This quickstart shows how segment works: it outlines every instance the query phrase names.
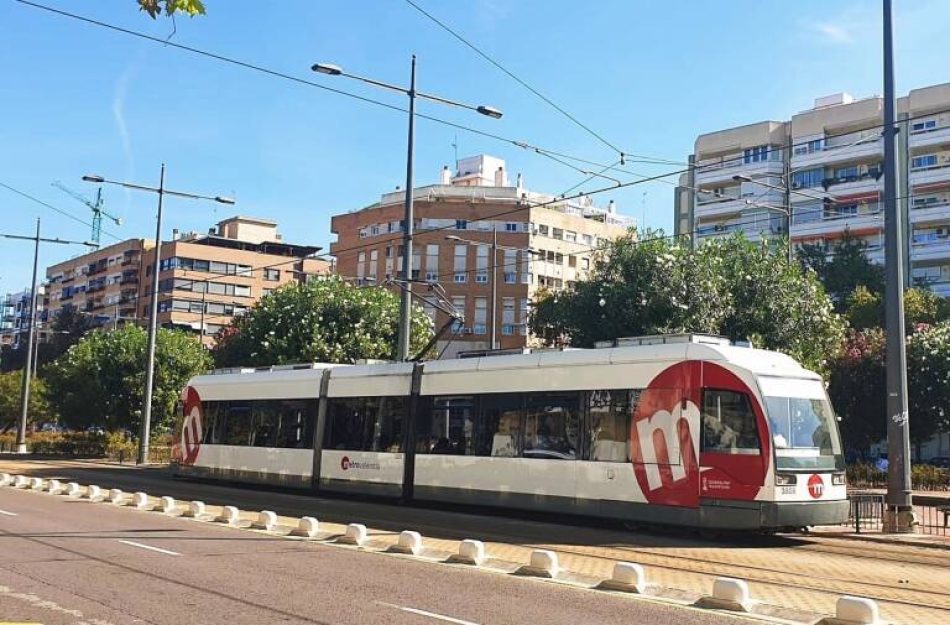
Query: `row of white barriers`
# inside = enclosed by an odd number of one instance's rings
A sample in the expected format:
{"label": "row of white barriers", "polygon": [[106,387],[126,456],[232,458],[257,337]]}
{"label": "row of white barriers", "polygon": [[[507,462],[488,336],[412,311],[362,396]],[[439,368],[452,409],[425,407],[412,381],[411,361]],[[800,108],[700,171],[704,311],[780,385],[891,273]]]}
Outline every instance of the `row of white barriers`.
{"label": "row of white barriers", "polygon": [[[234,506],[223,506],[218,516],[210,516],[203,501],[190,501],[181,511],[174,497],[162,496],[154,506],[145,492],[126,493],[119,489],[105,491],[96,485],[82,486],[75,482],[62,483],[58,480],[1,473],[0,485],[26,490],[41,491],[73,498],[85,498],[94,502],[108,502],[114,505],[131,507],[233,526],[240,526],[240,510]],[[711,594],[700,599],[696,605],[700,607],[743,612],[751,612],[755,604],[746,580],[718,576],[713,582]],[[820,625],[881,625],[878,604],[872,599],[842,595],[836,602],[836,615],[820,621]],[[629,562],[615,562],[610,579],[604,580],[596,587],[605,590],[632,593],[646,593],[648,586],[645,568],[640,564]],[[517,574],[552,579],[557,579],[562,572],[556,551],[537,549],[531,552],[528,564],[519,568]],[[457,553],[447,558],[449,563],[483,566],[489,560],[483,541],[465,539],[460,541]],[[401,532],[395,545],[386,551],[416,556],[423,554],[423,538],[419,532],[408,530]],[[368,541],[368,530],[364,524],[352,523],[347,525],[344,534],[333,538],[340,544],[365,547]],[[286,535],[314,540],[320,536],[319,520],[305,515]],[[276,512],[265,510],[259,512],[249,528],[270,532],[280,531]]]}

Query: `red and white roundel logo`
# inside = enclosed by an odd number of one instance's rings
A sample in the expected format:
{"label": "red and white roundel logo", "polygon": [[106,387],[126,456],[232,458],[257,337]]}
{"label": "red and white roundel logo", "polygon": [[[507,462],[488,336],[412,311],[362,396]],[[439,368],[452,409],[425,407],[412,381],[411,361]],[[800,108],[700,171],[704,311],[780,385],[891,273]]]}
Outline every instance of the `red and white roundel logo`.
{"label": "red and white roundel logo", "polygon": [[824,483],[820,475],[812,474],[808,480],[807,485],[808,491],[811,497],[818,500],[823,495],[824,487]]}
{"label": "red and white roundel logo", "polygon": [[343,456],[340,463],[341,469],[344,471],[348,470],[350,466],[350,460],[347,456]]}
{"label": "red and white roundel logo", "polygon": [[202,437],[202,410],[200,397],[194,388],[188,387],[184,407],[184,416],[181,437],[182,464],[192,465],[197,458]]}

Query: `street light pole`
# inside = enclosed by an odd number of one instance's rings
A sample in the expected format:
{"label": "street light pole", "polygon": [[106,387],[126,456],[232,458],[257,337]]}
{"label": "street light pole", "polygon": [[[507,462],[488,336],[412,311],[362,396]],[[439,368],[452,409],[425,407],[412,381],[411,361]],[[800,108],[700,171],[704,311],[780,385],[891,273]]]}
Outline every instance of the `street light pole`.
{"label": "street light pole", "polygon": [[414,129],[416,90],[416,57],[413,53],[411,63],[411,70],[410,87],[407,93],[409,100],[409,113],[405,200],[403,238],[403,264],[405,284],[401,292],[401,310],[396,359],[403,362],[409,358],[411,338],[411,308],[413,233],[413,183]]}
{"label": "street light pole", "polygon": [[497,339],[497,256],[498,249],[497,234],[497,227],[493,221],[491,252],[491,265],[490,269],[491,283],[491,317],[490,340],[490,350],[496,349]]}
{"label": "street light pole", "polygon": [[161,237],[164,195],[188,198],[207,200],[230,205],[236,204],[233,199],[220,196],[207,196],[170,190],[164,187],[165,165],[162,163],[158,188],[123,182],[108,180],[98,175],[85,175],[82,179],[87,182],[113,184],[131,189],[155,193],[158,195],[158,208],[156,222],[155,254],[152,266],[152,282],[147,353],[146,381],[143,399],[143,409],[137,462],[142,465],[148,462],[154,379],[156,344],[158,321],[159,280],[162,242]]}
{"label": "street light pole", "polygon": [[898,190],[897,129],[895,122],[896,101],[894,80],[892,6],[891,0],[883,0],[884,100],[884,172],[886,300],[886,358],[888,470],[887,509],[885,532],[911,532],[914,528],[914,516],[912,503],[909,432],[909,416],[907,392],[905,331],[903,303],[902,226],[897,199]]}
{"label": "street light pole", "polygon": [[405,94],[409,99],[409,119],[404,220],[403,237],[403,262],[405,282],[401,289],[401,303],[396,355],[398,361],[408,360],[410,356],[411,332],[412,251],[413,245],[413,163],[414,141],[415,99],[421,98],[442,104],[471,110],[491,118],[498,119],[502,117],[502,112],[490,106],[476,106],[421,92],[416,90],[416,56],[412,54],[410,85],[409,89],[381,81],[345,72],[340,66],[330,64],[317,63],[311,66],[312,71],[331,76],[345,76],[378,87]]}
{"label": "street light pole", "polygon": [[161,240],[163,209],[165,166],[163,162],[161,168],[159,186],[157,190],[158,198],[158,205],[156,222],[155,253],[152,268],[152,295],[150,303],[150,313],[147,350],[147,358],[146,377],[138,454],[137,462],[142,465],[148,462],[154,376],[159,290],[159,271],[161,256]]}

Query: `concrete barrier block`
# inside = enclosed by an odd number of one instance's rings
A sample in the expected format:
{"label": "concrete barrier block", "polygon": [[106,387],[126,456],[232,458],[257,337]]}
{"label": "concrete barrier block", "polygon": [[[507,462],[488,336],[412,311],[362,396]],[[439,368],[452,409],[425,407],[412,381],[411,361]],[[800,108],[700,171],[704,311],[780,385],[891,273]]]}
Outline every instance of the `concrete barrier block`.
{"label": "concrete barrier block", "polygon": [[21,475],[17,475],[14,479],[13,484],[14,487],[20,489],[26,489],[29,485],[29,479],[25,476]]}
{"label": "concrete barrier block", "polygon": [[14,479],[12,475],[8,473],[2,473],[0,476],[0,486],[8,486],[12,484]]}
{"label": "concrete barrier block", "polygon": [[364,524],[352,523],[347,526],[344,536],[339,539],[339,542],[349,544],[360,546],[366,542],[367,536],[367,530]]}
{"label": "concrete barrier block", "polygon": [[478,566],[482,565],[487,560],[485,547],[482,541],[470,539],[465,539],[460,542],[459,546],[458,555],[451,560],[456,562]]}
{"label": "concrete barrier block", "polygon": [[55,479],[50,479],[47,484],[47,489],[49,493],[54,495],[58,495],[62,493],[64,488],[61,482]]}
{"label": "concrete barrier block", "polygon": [[65,489],[65,494],[69,497],[76,498],[80,497],[82,492],[81,487],[78,483],[74,482],[68,482]]}
{"label": "concrete barrier block", "polygon": [[30,483],[29,485],[30,489],[35,490],[43,490],[45,485],[45,481],[41,478],[34,477],[30,479]]}
{"label": "concrete barrier block", "polygon": [[86,494],[87,498],[91,501],[102,501],[104,498],[101,488],[97,485],[90,485],[86,487]]}
{"label": "concrete barrier block", "polygon": [[174,513],[177,509],[177,504],[174,498],[167,496],[162,496],[156,510],[157,510],[165,514],[170,514]]}
{"label": "concrete barrier block", "polygon": [[122,490],[118,489],[111,489],[108,494],[108,498],[111,503],[115,505],[125,505],[126,495]]}
{"label": "concrete barrier block", "polygon": [[238,524],[240,512],[238,508],[234,506],[224,506],[219,516],[215,518],[215,522],[223,523],[229,525],[234,525]]}
{"label": "concrete barrier block", "polygon": [[850,596],[841,596],[836,603],[836,620],[844,625],[878,625],[880,622],[879,610],[876,601],[867,598]]}
{"label": "concrete barrier block", "polygon": [[182,516],[184,516],[197,519],[203,517],[206,513],[206,507],[204,502],[196,500],[189,503],[188,507]]}
{"label": "concrete barrier block", "polygon": [[559,570],[558,556],[554,551],[539,549],[532,551],[528,566],[522,568],[519,572],[522,574],[544,577],[553,578],[557,577]]}
{"label": "concrete barrier block", "polygon": [[291,535],[300,537],[313,538],[319,533],[319,523],[317,519],[313,517],[306,516],[299,519],[297,527],[291,531]]}
{"label": "concrete barrier block", "polygon": [[614,566],[610,580],[607,580],[601,585],[610,589],[621,590],[628,592],[643,593],[646,587],[646,580],[644,568],[639,564],[628,562],[617,562]]}
{"label": "concrete barrier block", "polygon": [[133,506],[138,509],[143,510],[147,508],[149,504],[149,498],[147,494],[143,492],[137,492],[133,494],[132,502]]}
{"label": "concrete barrier block", "polygon": [[252,528],[256,529],[260,529],[268,531],[273,531],[277,525],[277,515],[272,511],[266,510],[259,512],[257,520],[252,524]]}
{"label": "concrete barrier block", "polygon": [[415,555],[417,555],[422,552],[423,546],[422,536],[419,532],[406,530],[401,532],[398,539],[397,545],[394,546],[393,551]]}
{"label": "concrete barrier block", "polygon": [[751,611],[751,599],[748,584],[745,580],[723,577],[716,577],[713,583],[712,595],[701,598],[696,604],[700,607],[745,612]]}

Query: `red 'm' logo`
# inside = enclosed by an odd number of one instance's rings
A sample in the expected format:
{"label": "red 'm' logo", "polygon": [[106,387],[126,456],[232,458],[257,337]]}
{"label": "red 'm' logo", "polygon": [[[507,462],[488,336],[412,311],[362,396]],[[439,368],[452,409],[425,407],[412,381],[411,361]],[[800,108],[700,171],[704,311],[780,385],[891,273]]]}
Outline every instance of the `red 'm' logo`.
{"label": "red 'm' logo", "polygon": [[202,410],[200,397],[194,388],[188,387],[184,406],[184,416],[181,437],[182,465],[192,465],[197,458],[202,437]]}
{"label": "red 'm' logo", "polygon": [[349,469],[350,465],[350,460],[347,456],[342,457],[340,464],[341,468],[341,469],[345,471]]}
{"label": "red 'm' logo", "polygon": [[808,491],[811,497],[818,500],[823,494],[824,488],[824,483],[820,475],[814,474],[808,479],[807,485]]}

